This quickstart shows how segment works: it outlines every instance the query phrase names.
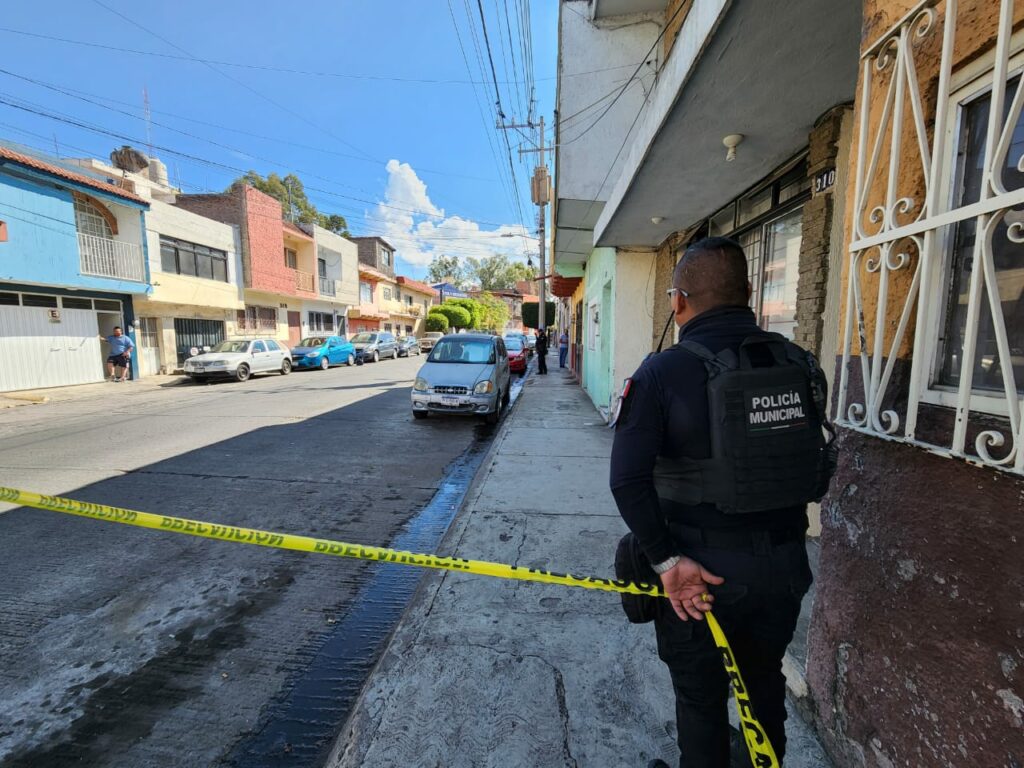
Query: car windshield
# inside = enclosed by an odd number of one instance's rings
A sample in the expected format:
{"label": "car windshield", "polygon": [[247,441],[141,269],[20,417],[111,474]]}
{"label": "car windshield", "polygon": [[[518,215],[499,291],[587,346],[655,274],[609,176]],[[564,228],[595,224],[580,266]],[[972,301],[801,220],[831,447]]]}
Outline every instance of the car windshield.
{"label": "car windshield", "polygon": [[354,343],[368,343],[373,342],[377,340],[377,334],[371,333],[363,332],[355,335],[351,340]]}
{"label": "car windshield", "polygon": [[222,353],[243,353],[247,351],[250,342],[246,341],[222,341],[215,345],[211,350],[211,352]]}
{"label": "car windshield", "polygon": [[507,337],[504,339],[507,350],[514,351],[519,351],[523,349],[523,340],[518,337]]}
{"label": "car windshield", "polygon": [[296,346],[303,347],[318,347],[322,346],[326,343],[326,339],[323,337],[309,337],[300,340],[299,344]]}
{"label": "car windshield", "polygon": [[473,364],[494,363],[492,342],[481,340],[444,339],[435,344],[427,362],[446,363],[468,363]]}

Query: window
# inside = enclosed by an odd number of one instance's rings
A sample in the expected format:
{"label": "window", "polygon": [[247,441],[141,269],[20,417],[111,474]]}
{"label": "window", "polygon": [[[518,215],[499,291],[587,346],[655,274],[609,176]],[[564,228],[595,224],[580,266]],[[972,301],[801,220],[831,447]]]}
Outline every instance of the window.
{"label": "window", "polygon": [[383,248],[381,252],[381,257],[383,265],[387,266],[391,266],[391,252]]}
{"label": "window", "polygon": [[360,281],[360,303],[369,304],[373,302],[373,288],[371,284],[367,282]]}
{"label": "window", "polygon": [[334,321],[333,314],[321,312],[310,311],[308,314],[308,323],[311,331],[321,331],[332,332],[334,329]]}
{"label": "window", "polygon": [[407,294],[404,298],[406,305],[410,307],[413,306],[413,298],[412,296]]}
{"label": "window", "polygon": [[244,310],[237,310],[237,330],[266,331],[277,331],[277,309],[270,307],[253,306],[247,305]]}
{"label": "window", "polygon": [[385,286],[383,289],[383,300],[392,300],[393,296],[392,288]]}
{"label": "window", "polygon": [[76,228],[79,233],[109,239],[113,239],[113,232],[106,218],[94,203],[76,194],[74,198],[74,208]]}
{"label": "window", "polygon": [[227,255],[224,251],[197,244],[160,235],[161,270],[168,273],[187,275],[224,282],[228,281],[227,266]]}
{"label": "window", "polygon": [[318,270],[318,276],[321,278],[327,278],[327,264],[324,258],[318,258],[317,262]]}
{"label": "window", "polygon": [[62,297],[62,307],[69,309],[78,309],[91,310],[93,306],[92,300],[88,299],[73,297]]}
{"label": "window", "polygon": [[297,269],[297,252],[293,249],[285,247],[284,250],[284,258],[285,266],[292,269]]}
{"label": "window", "polygon": [[16,293],[0,292],[0,305],[16,306],[19,305],[19,295]]}
{"label": "window", "polygon": [[263,341],[255,341],[252,346],[252,354],[267,352],[266,347]]}
{"label": "window", "polygon": [[[995,228],[991,241],[991,251],[1010,360],[1001,360],[991,308],[987,299],[981,302],[973,369],[972,386],[974,390],[1004,392],[1004,367],[1011,366],[1018,393],[1024,391],[1024,264],[1020,245],[1009,240],[1009,227],[1021,227],[1024,222],[1024,211],[1010,210]],[[955,225],[951,246],[948,302],[936,384],[958,388],[963,368],[963,350],[968,317],[968,300],[974,261],[973,252],[977,235],[977,219],[971,216]],[[991,95],[987,94],[963,105],[959,129],[959,150],[954,191],[954,208],[978,202],[984,181],[983,172]],[[1024,174],[1018,169],[1017,160],[1024,152],[1024,115],[1014,127],[1011,143],[1002,168],[1002,183],[1009,192],[1024,187]],[[1003,119],[1007,119],[1020,76],[1007,83]]]}
{"label": "window", "polygon": [[103,311],[117,312],[118,314],[121,310],[121,305],[119,301],[95,299],[93,303],[96,310]]}
{"label": "window", "polygon": [[29,307],[40,307],[57,308],[57,296],[29,294],[22,294],[22,305]]}
{"label": "window", "polygon": [[281,351],[281,349],[277,342],[273,340],[267,340],[263,343],[265,343],[269,351]]}
{"label": "window", "polygon": [[385,331],[390,332],[392,331],[392,324],[390,323],[385,323],[384,326]]}
{"label": "window", "polygon": [[140,346],[150,348],[157,348],[159,345],[159,326],[157,318],[140,318],[138,322]]}

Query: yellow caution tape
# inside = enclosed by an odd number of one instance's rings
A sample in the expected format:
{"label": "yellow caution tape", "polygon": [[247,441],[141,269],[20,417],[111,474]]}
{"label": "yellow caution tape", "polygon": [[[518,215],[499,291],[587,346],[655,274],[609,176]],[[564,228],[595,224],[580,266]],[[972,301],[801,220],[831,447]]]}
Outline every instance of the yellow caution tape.
{"label": "yellow caution tape", "polygon": [[[149,513],[32,492],[0,486],[0,501],[30,507],[111,522],[211,539],[379,562],[386,562],[434,569],[629,594],[665,597],[664,589],[658,584],[637,583],[513,566],[501,563],[418,553],[220,524]],[[722,652],[726,670],[735,693],[736,705],[746,742],[755,768],[779,768],[779,763],[764,731],[754,716],[750,700],[727,639],[713,614],[707,611],[706,616],[714,641]]]}

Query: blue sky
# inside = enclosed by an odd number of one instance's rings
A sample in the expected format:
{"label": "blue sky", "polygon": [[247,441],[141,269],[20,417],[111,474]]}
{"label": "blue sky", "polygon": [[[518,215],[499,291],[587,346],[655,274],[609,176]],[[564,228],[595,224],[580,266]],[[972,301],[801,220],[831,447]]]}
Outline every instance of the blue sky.
{"label": "blue sky", "polygon": [[[499,235],[534,231],[536,211],[529,201],[527,172],[534,159],[521,160],[516,150],[525,139],[514,131],[508,135],[518,182],[518,208],[510,191],[508,151],[494,125],[494,89],[476,0],[309,0],[301,4],[252,4],[235,0],[149,4],[114,0],[44,0],[9,4],[0,22],[0,102],[0,114],[0,138],[64,156],[106,158],[111,149],[128,142],[146,151],[147,133],[142,110],[144,88],[149,94],[152,121],[149,142],[187,193],[224,189],[237,174],[233,169],[299,174],[318,209],[347,216],[352,233],[387,236],[399,248],[401,272],[420,277],[432,254],[479,255],[500,251],[521,258],[537,241]],[[557,50],[557,2],[520,0],[482,0],[505,114],[522,119],[527,99],[519,12],[531,10],[532,64],[538,115],[552,116]],[[469,72],[456,33],[457,27],[469,61]],[[205,64],[196,59],[247,65]]]}

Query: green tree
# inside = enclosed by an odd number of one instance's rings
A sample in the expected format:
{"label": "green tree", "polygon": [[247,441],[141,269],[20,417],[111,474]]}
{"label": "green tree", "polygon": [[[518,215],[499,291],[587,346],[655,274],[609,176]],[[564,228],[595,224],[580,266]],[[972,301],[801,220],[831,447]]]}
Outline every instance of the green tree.
{"label": "green tree", "polygon": [[510,316],[509,306],[501,299],[488,292],[483,292],[477,300],[483,311],[482,328],[499,333],[505,329]]}
{"label": "green tree", "polygon": [[461,306],[459,306],[446,302],[431,309],[431,314],[436,314],[444,316],[448,321],[450,327],[458,329],[465,329],[471,327],[472,318],[468,310]]}
{"label": "green tree", "polygon": [[[536,329],[539,328],[538,322],[539,312],[539,302],[524,303],[522,309],[523,325],[527,327]],[[552,326],[555,321],[555,306],[554,302],[546,302],[546,327]]]}
{"label": "green tree", "polygon": [[446,332],[450,325],[448,318],[444,315],[436,312],[431,311],[426,317],[425,322],[425,330],[431,332]]}
{"label": "green tree", "polygon": [[522,262],[511,260],[506,254],[493,254],[482,258],[467,257],[465,267],[466,276],[473,282],[479,284],[481,290],[488,291],[506,289],[513,289],[518,281],[531,279],[535,277],[534,270]]}
{"label": "green tree", "polygon": [[471,298],[452,298],[446,300],[444,303],[464,308],[470,314],[470,325],[466,326],[471,329],[481,329],[484,315],[483,310],[479,302]]}
{"label": "green tree", "polygon": [[445,255],[436,255],[432,260],[427,269],[427,282],[434,284],[448,281],[461,288],[465,281],[464,269],[458,257]]}
{"label": "green tree", "polygon": [[337,234],[345,236],[349,235],[346,219],[338,214],[323,214],[308,200],[301,180],[296,174],[289,174],[283,177],[271,172],[266,178],[251,169],[231,185],[245,183],[276,199],[281,203],[285,217],[291,221],[304,224],[316,224]]}

